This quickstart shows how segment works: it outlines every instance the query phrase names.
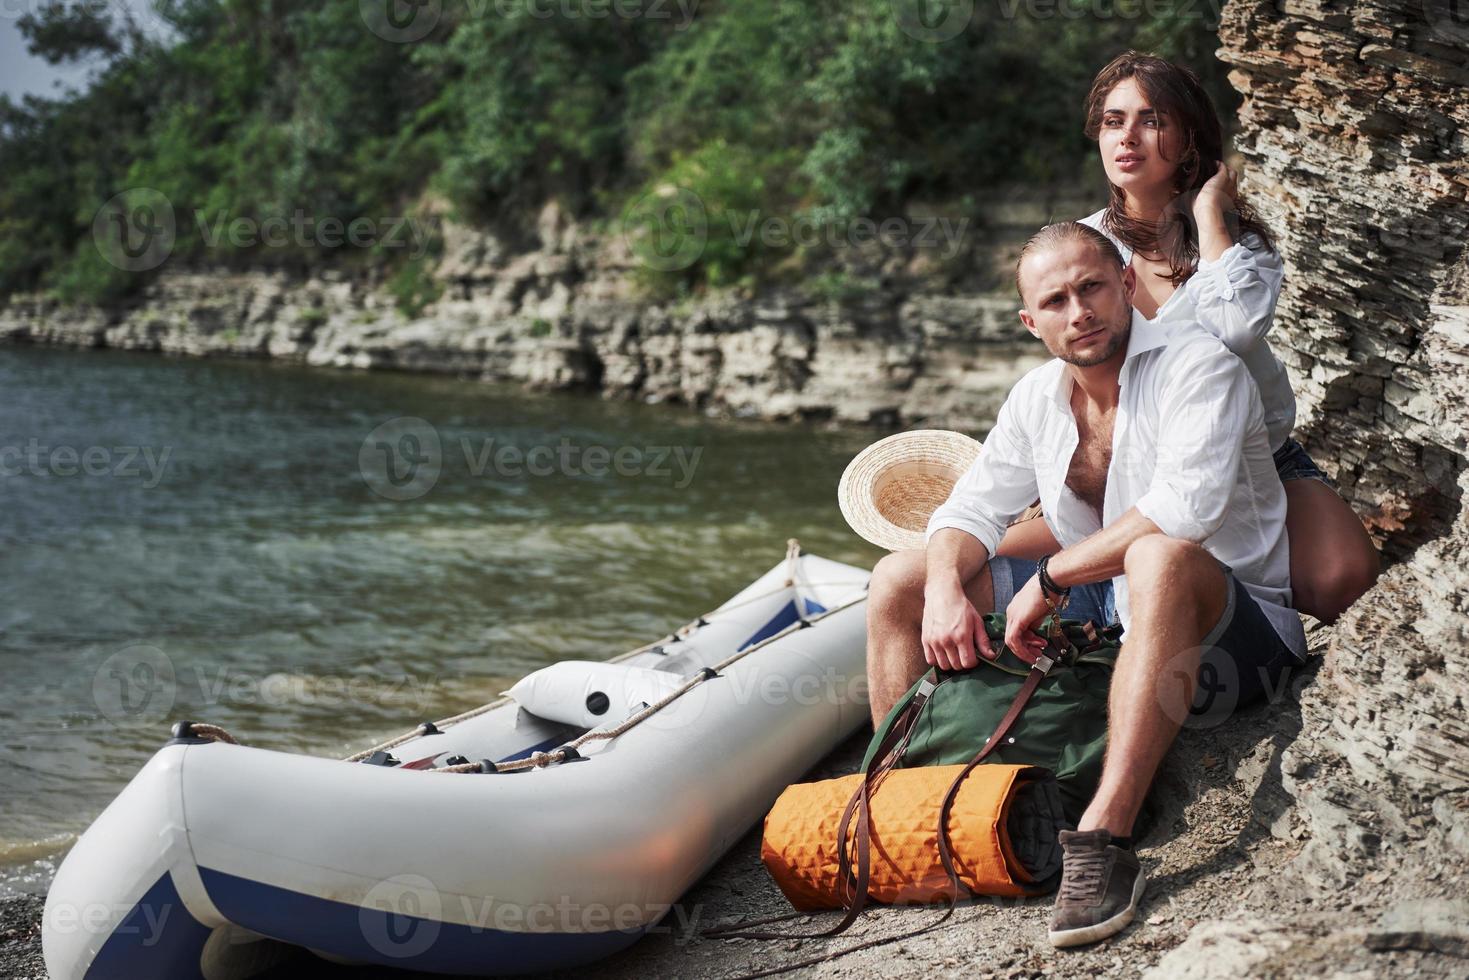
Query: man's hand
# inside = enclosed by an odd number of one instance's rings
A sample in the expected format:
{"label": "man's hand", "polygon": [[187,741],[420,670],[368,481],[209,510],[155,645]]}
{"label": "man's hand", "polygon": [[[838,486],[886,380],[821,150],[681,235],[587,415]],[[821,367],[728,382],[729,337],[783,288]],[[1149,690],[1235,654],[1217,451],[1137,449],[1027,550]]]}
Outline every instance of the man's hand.
{"label": "man's hand", "polygon": [[1014,597],[1006,610],[1006,625],[1005,644],[1021,659],[1031,663],[1043,652],[1046,646],[1046,640],[1033,630],[1050,611],[1037,575],[1032,577]]}
{"label": "man's hand", "polygon": [[922,634],[922,643],[926,662],[943,670],[963,670],[977,666],[976,649],[987,659],[993,660],[995,656],[986,633],[982,618],[961,588],[956,586],[934,590],[925,594]]}

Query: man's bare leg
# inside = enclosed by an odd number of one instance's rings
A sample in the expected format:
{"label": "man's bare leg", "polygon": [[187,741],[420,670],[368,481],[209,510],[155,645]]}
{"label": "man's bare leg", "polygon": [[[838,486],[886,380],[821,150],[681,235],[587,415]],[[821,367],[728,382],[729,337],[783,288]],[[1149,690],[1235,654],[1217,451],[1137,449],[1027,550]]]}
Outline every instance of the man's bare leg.
{"label": "man's bare leg", "polygon": [[1138,539],[1126,550],[1125,565],[1132,618],[1114,672],[1109,695],[1108,743],[1100,786],[1078,825],[1079,830],[1107,829],[1114,837],[1128,837],[1158,767],[1180,729],[1192,703],[1203,638],[1216,625],[1226,605],[1227,580],[1217,561],[1201,546],[1155,533]]}
{"label": "man's bare leg", "polygon": [[1135,917],[1147,878],[1127,839],[1158,766],[1173,741],[1191,706],[1203,637],[1215,626],[1226,606],[1228,580],[1218,563],[1200,545],[1152,533],[1134,540],[1125,553],[1124,568],[1133,611],[1110,687],[1107,749],[1100,786],[1074,832],[1062,831],[1063,875],[1047,933],[1052,945],[1067,948],[1106,939],[1126,927]]}
{"label": "man's bare leg", "polygon": [[[926,553],[918,548],[890,553],[874,566],[867,601],[867,675],[874,730],[893,706],[929,668],[924,658],[921,635],[926,575]],[[966,595],[981,614],[992,611],[994,599],[990,573],[987,563],[963,585]]]}

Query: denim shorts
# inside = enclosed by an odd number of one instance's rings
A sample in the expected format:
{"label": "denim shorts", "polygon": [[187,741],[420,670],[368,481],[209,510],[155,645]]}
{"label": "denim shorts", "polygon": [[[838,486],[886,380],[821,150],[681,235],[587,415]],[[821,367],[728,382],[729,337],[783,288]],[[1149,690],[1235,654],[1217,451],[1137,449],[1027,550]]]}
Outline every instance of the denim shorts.
{"label": "denim shorts", "polygon": [[[1206,727],[1224,720],[1239,709],[1264,698],[1277,699],[1302,663],[1281,639],[1255,599],[1222,561],[1218,563],[1228,582],[1227,602],[1218,622],[1201,641],[1201,654],[1194,699],[1186,727]],[[1063,617],[1091,621],[1100,626],[1119,623],[1111,580],[1073,587]],[[1036,562],[999,555],[989,560],[996,611],[1003,612],[1015,595],[1035,574]]]}
{"label": "denim shorts", "polygon": [[1282,445],[1272,454],[1281,483],[1297,479],[1316,479],[1334,490],[1335,486],[1313,460],[1301,444],[1292,437],[1288,437]]}

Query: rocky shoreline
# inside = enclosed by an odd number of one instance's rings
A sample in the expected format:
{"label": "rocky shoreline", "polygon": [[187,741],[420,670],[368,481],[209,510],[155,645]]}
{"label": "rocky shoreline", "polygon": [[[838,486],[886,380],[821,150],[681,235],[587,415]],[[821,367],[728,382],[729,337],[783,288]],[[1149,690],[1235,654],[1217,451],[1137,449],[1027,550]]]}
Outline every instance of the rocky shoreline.
{"label": "rocky shoreline", "polygon": [[174,355],[270,358],[335,368],[415,371],[684,405],[710,414],[890,426],[929,424],[982,431],[999,408],[996,393],[1045,356],[1019,322],[1007,268],[1019,240],[1053,215],[1087,214],[1087,200],[1030,194],[1030,200],[996,208],[955,240],[964,272],[950,279],[935,268],[934,257],[910,245],[897,249],[878,241],[837,249],[824,291],[810,285],[723,291],[681,301],[650,299],[638,281],[639,264],[623,234],[582,228],[551,201],[541,210],[533,238],[514,247],[510,234],[443,223],[444,252],[431,272],[440,295],[413,316],[404,316],[380,276],[324,272],[303,280],[284,273],[165,267],[134,302],[118,308],[66,306],[39,294],[13,296],[0,309],[0,342],[161,352]]}

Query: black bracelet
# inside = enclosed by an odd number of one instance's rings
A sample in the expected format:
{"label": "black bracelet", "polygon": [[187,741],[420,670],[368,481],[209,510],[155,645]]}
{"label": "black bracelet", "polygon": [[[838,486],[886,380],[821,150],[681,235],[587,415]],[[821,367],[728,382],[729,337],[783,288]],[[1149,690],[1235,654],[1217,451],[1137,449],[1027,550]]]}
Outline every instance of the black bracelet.
{"label": "black bracelet", "polygon": [[1037,575],[1043,591],[1059,597],[1069,597],[1070,587],[1060,588],[1050,576],[1047,569],[1048,560],[1053,556],[1048,555],[1041,558],[1037,565]]}

